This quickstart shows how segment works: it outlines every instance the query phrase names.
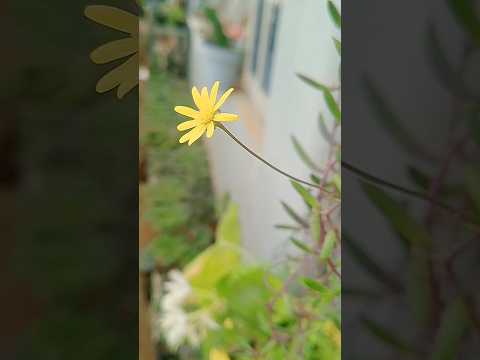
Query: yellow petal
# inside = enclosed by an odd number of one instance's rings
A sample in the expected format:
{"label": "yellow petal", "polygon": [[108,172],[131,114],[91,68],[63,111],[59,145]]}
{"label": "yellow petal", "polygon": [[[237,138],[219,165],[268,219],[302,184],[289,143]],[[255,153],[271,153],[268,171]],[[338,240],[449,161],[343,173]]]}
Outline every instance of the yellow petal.
{"label": "yellow petal", "polygon": [[192,89],[192,95],[194,102],[198,109],[201,109],[201,97],[199,92],[197,88],[194,86]]}
{"label": "yellow petal", "polygon": [[231,88],[230,89],[226,91],[215,105],[213,111],[217,111],[224,103],[230,95],[234,90],[235,89]]}
{"label": "yellow petal", "polygon": [[179,140],[180,143],[184,143],[190,139],[190,138],[196,131],[201,125],[200,125],[191,130],[182,136]]}
{"label": "yellow petal", "polygon": [[191,130],[191,137],[190,135],[188,144],[189,146],[192,144],[202,136],[206,129],[206,125],[202,124]]}
{"label": "yellow petal", "polygon": [[206,134],[207,138],[211,138],[213,135],[215,126],[213,122],[209,122],[207,126],[207,132]]}
{"label": "yellow petal", "polygon": [[202,122],[199,120],[190,120],[180,124],[177,126],[177,130],[182,131],[184,131],[192,128],[196,126]]}
{"label": "yellow petal", "polygon": [[214,121],[226,122],[239,120],[237,119],[240,117],[236,114],[226,113],[216,113],[214,117]]}
{"label": "yellow petal", "polygon": [[210,95],[210,101],[212,105],[212,108],[215,104],[216,100],[220,84],[219,80],[218,82],[217,80],[212,87]]}
{"label": "yellow petal", "polygon": [[186,106],[176,106],[174,109],[176,112],[182,115],[193,118],[197,117],[199,114],[199,112],[198,111]]}
{"label": "yellow petal", "polygon": [[205,87],[203,87],[201,93],[201,106],[200,110],[203,111],[209,111],[211,108],[210,99],[207,88]]}

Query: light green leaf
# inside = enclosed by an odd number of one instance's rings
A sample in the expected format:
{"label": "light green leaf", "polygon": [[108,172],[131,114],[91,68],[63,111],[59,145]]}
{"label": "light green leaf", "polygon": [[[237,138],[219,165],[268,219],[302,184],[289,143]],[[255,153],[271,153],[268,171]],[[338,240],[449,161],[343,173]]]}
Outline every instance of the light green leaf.
{"label": "light green leaf", "polygon": [[332,38],[336,49],[339,55],[341,56],[341,43],[338,39],[334,38]]}
{"label": "light green leaf", "polygon": [[291,183],[294,188],[303,199],[309,208],[314,208],[312,207],[316,206],[317,202],[316,198],[303,186],[297,182],[293,181],[291,181]]}
{"label": "light green leaf", "polygon": [[339,174],[335,174],[333,177],[332,181],[336,188],[339,193],[341,193],[341,176]]}
{"label": "light green leaf", "polygon": [[378,187],[369,183],[362,182],[362,187],[369,198],[374,204],[385,216],[394,230],[404,238],[411,247],[420,247],[426,249],[430,249],[432,243],[430,234],[425,227],[412,218],[404,208],[399,203]]}
{"label": "light green leaf", "polygon": [[337,236],[335,231],[333,230],[329,230],[326,235],[325,238],[320,254],[320,258],[323,262],[324,261],[328,260],[331,256],[337,242]]}
{"label": "light green leaf", "polygon": [[240,245],[240,239],[241,235],[240,230],[240,225],[238,219],[238,205],[230,201],[225,213],[221,219],[217,227],[216,234],[216,243],[225,243],[237,245]]}
{"label": "light green leaf", "polygon": [[291,138],[293,144],[296,151],[299,156],[304,162],[304,163],[314,171],[320,171],[320,169],[306,152],[295,136],[292,135]]}
{"label": "light green leaf", "polygon": [[439,329],[435,339],[432,360],[451,360],[458,359],[459,353],[461,346],[462,339],[470,324],[468,316],[468,311],[462,298],[457,298],[448,305],[442,317]]}
{"label": "light green leaf", "polygon": [[339,28],[341,28],[341,16],[338,10],[331,0],[329,0],[327,4],[329,14],[331,18],[335,25]]}

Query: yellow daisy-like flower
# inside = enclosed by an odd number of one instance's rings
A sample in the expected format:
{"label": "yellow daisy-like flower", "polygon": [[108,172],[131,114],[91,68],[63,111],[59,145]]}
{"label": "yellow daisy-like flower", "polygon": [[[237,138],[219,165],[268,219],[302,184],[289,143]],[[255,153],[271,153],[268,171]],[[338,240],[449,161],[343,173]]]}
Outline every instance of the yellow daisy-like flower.
{"label": "yellow daisy-like flower", "polygon": [[194,102],[198,110],[185,106],[176,106],[174,110],[180,114],[193,119],[177,125],[177,129],[180,131],[191,130],[179,139],[180,144],[188,141],[189,146],[201,137],[205,132],[208,138],[212,137],[217,122],[229,122],[238,120],[238,115],[229,113],[223,113],[219,112],[220,107],[224,104],[227,99],[234,90],[232,87],[222,95],[217,102],[217,97],[220,84],[218,81],[213,84],[210,94],[205,86],[200,93],[196,87],[192,87],[192,94]]}

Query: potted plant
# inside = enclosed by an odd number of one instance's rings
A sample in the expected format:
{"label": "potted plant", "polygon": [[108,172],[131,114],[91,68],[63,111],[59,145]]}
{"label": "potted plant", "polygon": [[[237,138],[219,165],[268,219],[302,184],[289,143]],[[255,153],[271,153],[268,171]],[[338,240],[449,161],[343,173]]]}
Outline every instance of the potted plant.
{"label": "potted plant", "polygon": [[243,34],[243,30],[241,26],[221,21],[219,12],[216,8],[209,6],[203,5],[188,19],[188,24],[191,33],[190,52],[189,79],[191,84],[196,84],[202,86],[208,86],[218,80],[226,88],[231,87],[238,81],[242,63],[243,55],[241,44]]}

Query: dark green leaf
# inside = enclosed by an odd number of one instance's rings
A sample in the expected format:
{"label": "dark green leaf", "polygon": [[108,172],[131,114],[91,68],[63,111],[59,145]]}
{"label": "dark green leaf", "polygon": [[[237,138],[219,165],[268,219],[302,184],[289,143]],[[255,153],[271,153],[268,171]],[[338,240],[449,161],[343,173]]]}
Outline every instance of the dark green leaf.
{"label": "dark green leaf", "polygon": [[466,97],[470,97],[470,95],[463,83],[462,79],[458,73],[449,62],[435,31],[434,27],[430,24],[427,34],[427,42],[426,46],[428,59],[437,77],[444,87],[453,94],[463,98]]}
{"label": "dark green leaf", "polygon": [[313,182],[316,184],[320,184],[321,183],[321,179],[317,176],[313,174],[312,175],[311,173],[310,178],[312,181]]}
{"label": "dark green leaf", "polygon": [[480,45],[480,21],[476,14],[478,8],[475,8],[475,1],[471,0],[448,0],[448,4],[459,22],[476,43]]}
{"label": "dark green leaf", "polygon": [[331,0],[329,0],[327,5],[330,16],[335,25],[339,28],[341,28],[341,16],[338,10]]}
{"label": "dark green leaf", "polygon": [[291,183],[294,188],[303,199],[309,208],[314,208],[312,207],[316,206],[317,202],[316,198],[303,186],[297,182],[293,181],[291,181]]}
{"label": "dark green leaf", "polygon": [[301,228],[297,226],[285,224],[279,224],[275,225],[275,228],[282,230],[290,230],[297,231],[301,230]]}
{"label": "dark green leaf", "polygon": [[369,332],[373,335],[379,340],[383,343],[388,345],[395,349],[400,351],[404,353],[415,353],[414,348],[399,336],[395,334],[391,331],[383,327],[372,320],[364,318],[362,322]]}
{"label": "dark green leaf", "polygon": [[423,147],[419,145],[408,130],[404,128],[401,121],[393,111],[390,106],[380,93],[374,84],[370,79],[365,78],[364,82],[367,98],[372,108],[375,112],[376,118],[378,121],[379,125],[385,129],[393,139],[409,153],[415,156],[423,156],[424,158],[431,159],[431,155],[429,155]]}
{"label": "dark green leaf", "polygon": [[461,346],[462,339],[468,328],[470,323],[468,316],[468,311],[462,298],[459,298],[452,301],[447,307],[442,317],[439,330],[436,335],[433,353],[432,360],[451,360],[458,359]]}
{"label": "dark green leaf", "polygon": [[370,256],[366,251],[361,248],[351,237],[346,234],[342,234],[342,242],[348,249],[349,254],[353,257],[357,264],[359,265],[366,271],[375,279],[389,288],[395,291],[399,291],[402,287],[398,281],[384,269],[374,260]]}
{"label": "dark green leaf", "polygon": [[319,167],[318,167],[306,152],[303,148],[302,146],[294,135],[292,135],[291,138],[295,149],[300,158],[304,161],[305,164],[313,170],[316,171],[320,171]]}
{"label": "dark green leaf", "polygon": [[410,259],[407,271],[407,296],[411,311],[418,323],[427,328],[430,324],[432,316],[433,298],[433,292],[431,280],[431,276],[430,263],[427,258],[417,255],[413,255]]}
{"label": "dark green leaf", "polygon": [[426,228],[411,217],[403,206],[378,187],[372,184],[363,182],[362,187],[369,198],[374,204],[385,216],[394,230],[404,238],[408,242],[411,247],[421,247],[425,249],[429,249],[431,245],[431,238],[429,233]]}
{"label": "dark green leaf", "polygon": [[294,238],[290,238],[290,241],[298,248],[303,251],[308,253],[313,254],[314,252],[309,246],[302,242]]}
{"label": "dark green leaf", "polygon": [[303,227],[307,228],[309,226],[307,222],[290,207],[289,205],[282,201],[281,203],[283,207],[289,216],[300,225]]}

